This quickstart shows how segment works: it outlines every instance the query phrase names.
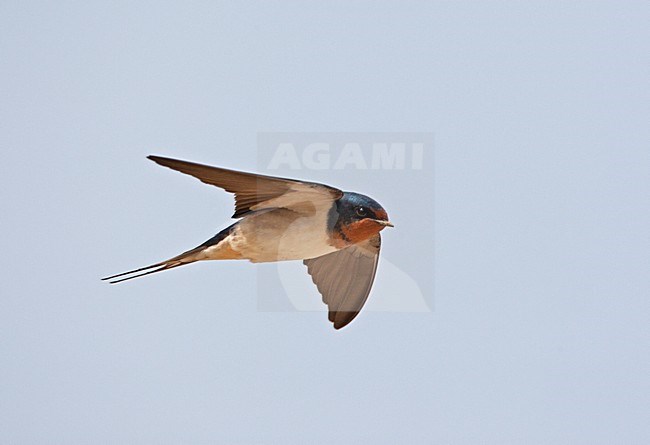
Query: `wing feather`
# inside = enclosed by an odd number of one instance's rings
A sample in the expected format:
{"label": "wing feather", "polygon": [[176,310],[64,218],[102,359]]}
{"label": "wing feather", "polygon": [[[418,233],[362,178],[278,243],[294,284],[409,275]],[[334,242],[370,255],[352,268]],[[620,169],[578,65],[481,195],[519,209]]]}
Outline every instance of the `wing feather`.
{"label": "wing feather", "polygon": [[322,296],[324,303],[328,305],[329,312],[328,317],[330,321],[334,323],[334,328],[339,329],[350,323],[358,314],[367,300],[376,274],[381,242],[380,234],[365,242],[316,258],[304,260],[312,279]]}
{"label": "wing feather", "polygon": [[269,176],[237,171],[152,155],[147,157],[158,164],[194,177],[209,185],[213,185],[235,194],[235,211],[232,218],[238,218],[244,216],[247,212],[276,208],[301,209],[300,204],[309,203],[327,202],[331,203],[340,198],[343,194],[341,190],[322,184]]}

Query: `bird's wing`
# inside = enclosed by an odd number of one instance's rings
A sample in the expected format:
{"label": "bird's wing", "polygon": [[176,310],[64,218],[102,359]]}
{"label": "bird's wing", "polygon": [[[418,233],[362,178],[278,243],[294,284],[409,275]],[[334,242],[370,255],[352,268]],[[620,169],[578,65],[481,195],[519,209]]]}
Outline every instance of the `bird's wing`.
{"label": "bird's wing", "polygon": [[286,208],[294,210],[314,209],[316,205],[332,203],[344,194],[341,190],[321,184],[236,171],[157,156],[148,156],[149,159],[161,165],[195,177],[207,184],[213,185],[235,194],[235,212],[232,218],[239,218],[249,212],[275,208]]}
{"label": "bird's wing", "polygon": [[370,292],[376,272],[380,250],[381,238],[379,234],[365,242],[316,258],[304,260],[303,263],[308,267],[308,271],[322,296],[323,302],[328,305],[329,313],[329,320],[334,323],[334,328],[339,329],[345,326],[353,320],[362,308]]}

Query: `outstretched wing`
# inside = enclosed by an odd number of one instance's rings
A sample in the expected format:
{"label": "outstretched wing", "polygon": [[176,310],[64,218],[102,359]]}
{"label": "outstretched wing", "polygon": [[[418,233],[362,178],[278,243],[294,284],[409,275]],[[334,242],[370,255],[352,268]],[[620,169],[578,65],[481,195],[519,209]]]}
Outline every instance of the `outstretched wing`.
{"label": "outstretched wing", "polygon": [[341,190],[322,184],[242,172],[157,156],[148,156],[149,159],[161,165],[195,177],[207,184],[213,185],[235,194],[236,203],[233,218],[238,218],[249,212],[273,208],[301,208],[301,204],[310,203],[315,205],[328,202],[332,203],[344,194]]}
{"label": "outstretched wing", "polygon": [[328,305],[329,313],[329,320],[334,323],[334,328],[339,329],[351,322],[361,310],[370,292],[376,272],[380,250],[381,239],[378,233],[376,236],[365,242],[316,258],[304,260],[303,263],[308,267],[308,271],[322,296],[323,302]]}

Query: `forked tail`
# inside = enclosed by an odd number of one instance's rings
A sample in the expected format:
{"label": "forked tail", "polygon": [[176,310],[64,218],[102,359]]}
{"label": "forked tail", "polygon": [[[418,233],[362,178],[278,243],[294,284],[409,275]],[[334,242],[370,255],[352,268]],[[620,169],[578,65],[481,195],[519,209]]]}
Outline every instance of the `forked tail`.
{"label": "forked tail", "polygon": [[198,254],[207,248],[216,245],[228,236],[235,224],[223,230],[216,235],[199,246],[167,260],[144,267],[126,272],[103,278],[102,281],[109,281],[110,284],[114,284],[135,278],[167,270],[198,261],[207,258],[202,258]]}
{"label": "forked tail", "polygon": [[192,255],[205,248],[204,246],[199,249],[198,247],[171,259],[144,267],[126,272],[103,278],[101,279],[104,281],[109,281],[110,284],[114,284],[150,274],[174,268],[180,266],[198,261],[198,258],[191,258]]}

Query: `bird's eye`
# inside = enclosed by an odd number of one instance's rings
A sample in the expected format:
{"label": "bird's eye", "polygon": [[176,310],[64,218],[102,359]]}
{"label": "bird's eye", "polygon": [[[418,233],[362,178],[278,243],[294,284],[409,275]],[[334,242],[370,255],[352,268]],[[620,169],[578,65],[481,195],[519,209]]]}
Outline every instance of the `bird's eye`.
{"label": "bird's eye", "polygon": [[366,217],[368,213],[366,209],[363,207],[357,207],[356,212],[357,215],[361,217]]}

